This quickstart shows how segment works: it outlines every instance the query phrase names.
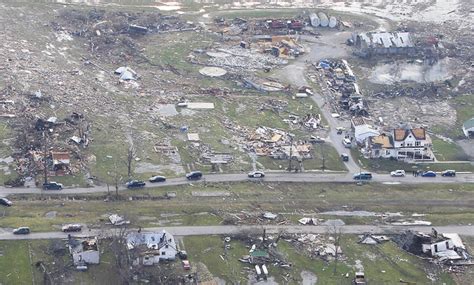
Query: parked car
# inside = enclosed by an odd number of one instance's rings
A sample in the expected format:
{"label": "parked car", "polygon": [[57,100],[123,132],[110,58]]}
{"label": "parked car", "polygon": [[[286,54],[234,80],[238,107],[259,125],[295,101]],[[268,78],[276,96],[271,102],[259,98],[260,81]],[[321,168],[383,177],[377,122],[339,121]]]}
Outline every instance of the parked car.
{"label": "parked car", "polygon": [[18,228],[13,230],[13,234],[18,234],[16,235],[23,234],[29,234],[30,232],[30,231],[29,227],[20,227]]}
{"label": "parked car", "polygon": [[186,174],[186,178],[189,180],[198,180],[202,178],[202,172],[198,171],[193,171],[191,172]]}
{"label": "parked car", "polygon": [[6,198],[0,198],[0,205],[6,206],[8,207],[12,206],[12,202]]}
{"label": "parked car", "polygon": [[456,171],[454,170],[446,170],[444,171],[440,174],[444,177],[455,177],[456,175]]}
{"label": "parked car", "polygon": [[263,178],[265,175],[263,171],[254,171],[249,173],[248,172],[248,177],[251,178]]}
{"label": "parked car", "polygon": [[426,171],[422,173],[421,176],[424,177],[435,177],[437,176],[435,172],[431,171]]}
{"label": "parked car", "polygon": [[166,181],[166,177],[162,176],[154,176],[150,178],[149,181],[149,182],[153,183],[160,182],[164,182]]}
{"label": "parked car", "polygon": [[43,189],[46,190],[59,190],[63,189],[63,184],[55,182],[50,182],[46,183],[43,183]]}
{"label": "parked car", "polygon": [[356,180],[368,180],[372,179],[372,174],[369,172],[359,172],[361,173],[356,173],[353,175],[353,179]]}
{"label": "parked car", "polygon": [[82,225],[78,224],[67,224],[63,226],[62,229],[63,232],[77,232],[82,230]]}
{"label": "parked car", "polygon": [[342,153],[341,156],[342,161],[346,162],[349,161],[349,155],[345,153]]}
{"label": "parked car", "polygon": [[182,260],[183,269],[186,270],[190,270],[191,268],[191,266],[189,260]]}
{"label": "parked car", "polygon": [[147,184],[143,181],[139,180],[132,180],[126,183],[126,187],[129,189],[136,188],[142,188]]}
{"label": "parked car", "polygon": [[343,133],[344,129],[343,127],[339,127],[335,130],[337,130],[337,134],[340,135]]}
{"label": "parked car", "polygon": [[397,170],[393,171],[389,174],[393,177],[404,177],[405,175],[405,171],[403,170]]}
{"label": "parked car", "polygon": [[314,144],[315,143],[325,143],[325,139],[320,137],[321,136],[311,136],[309,140],[309,142]]}

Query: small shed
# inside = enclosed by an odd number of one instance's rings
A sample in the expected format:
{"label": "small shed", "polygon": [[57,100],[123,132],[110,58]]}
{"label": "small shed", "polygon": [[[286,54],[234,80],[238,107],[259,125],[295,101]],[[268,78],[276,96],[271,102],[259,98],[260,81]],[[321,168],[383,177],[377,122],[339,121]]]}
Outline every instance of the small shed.
{"label": "small shed", "polygon": [[463,123],[463,127],[462,128],[463,132],[467,138],[469,138],[474,137],[474,117],[468,120]]}

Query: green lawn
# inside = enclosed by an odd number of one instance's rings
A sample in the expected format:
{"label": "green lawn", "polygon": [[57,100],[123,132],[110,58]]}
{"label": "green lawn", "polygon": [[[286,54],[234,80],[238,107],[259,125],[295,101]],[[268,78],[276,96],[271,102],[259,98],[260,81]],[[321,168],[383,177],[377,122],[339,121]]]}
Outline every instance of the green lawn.
{"label": "green lawn", "polygon": [[454,142],[450,142],[437,138],[433,138],[433,151],[438,161],[458,161],[456,160],[464,161],[468,161],[469,157],[464,153],[463,149]]}
{"label": "green lawn", "polygon": [[32,284],[33,280],[31,263],[30,262],[28,250],[28,241],[0,241],[0,284]]}

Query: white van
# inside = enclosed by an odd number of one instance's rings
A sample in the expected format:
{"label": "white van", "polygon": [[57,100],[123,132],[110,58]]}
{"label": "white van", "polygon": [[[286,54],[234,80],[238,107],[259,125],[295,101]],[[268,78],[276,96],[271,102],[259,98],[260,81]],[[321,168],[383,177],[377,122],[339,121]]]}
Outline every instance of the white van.
{"label": "white van", "polygon": [[350,139],[348,138],[344,138],[342,141],[343,145],[347,148],[351,148],[352,147],[352,143]]}

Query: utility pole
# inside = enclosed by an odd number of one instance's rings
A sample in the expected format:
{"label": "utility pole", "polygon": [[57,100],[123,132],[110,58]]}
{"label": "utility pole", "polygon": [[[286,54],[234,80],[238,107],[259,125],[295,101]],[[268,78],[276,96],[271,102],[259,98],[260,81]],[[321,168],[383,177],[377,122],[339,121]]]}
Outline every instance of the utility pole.
{"label": "utility pole", "polygon": [[293,137],[290,135],[289,134],[290,140],[290,145],[289,158],[289,162],[288,169],[287,169],[290,173],[292,170],[292,158],[293,154],[292,153],[293,141]]}
{"label": "utility pole", "polygon": [[324,144],[324,143],[319,144],[321,145],[321,149],[322,163],[322,170],[324,173],[325,169],[325,157],[323,148]]}
{"label": "utility pole", "polygon": [[48,183],[48,172],[47,165],[48,167],[47,158],[48,143],[47,140],[47,135],[44,130],[43,133],[43,139],[44,149],[43,158],[44,176],[44,182],[45,184]]}

